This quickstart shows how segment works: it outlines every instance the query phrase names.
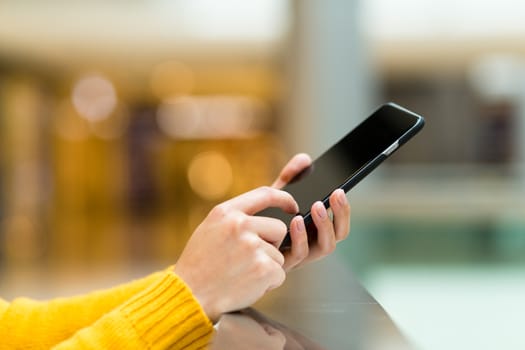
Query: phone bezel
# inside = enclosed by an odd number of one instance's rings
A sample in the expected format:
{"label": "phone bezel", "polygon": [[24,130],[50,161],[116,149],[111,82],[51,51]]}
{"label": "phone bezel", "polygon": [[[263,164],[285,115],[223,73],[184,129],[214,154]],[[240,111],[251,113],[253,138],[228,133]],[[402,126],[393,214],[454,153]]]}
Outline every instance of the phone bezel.
{"label": "phone bezel", "polygon": [[[374,158],[366,163],[353,174],[348,177],[344,182],[333,189],[332,192],[338,189],[343,189],[346,193],[355,186],[385,160],[397,151],[409,140],[423,128],[425,121],[423,117],[393,102],[389,102],[382,105],[349,132],[357,128],[370,117],[386,106],[388,106],[402,111],[415,117],[416,119],[414,125],[410,128],[384,150]],[[313,232],[315,226],[312,219],[310,209],[303,216],[308,233],[309,242],[316,240],[316,232]],[[289,231],[280,246],[280,250],[288,250],[291,246]],[[329,201],[330,193],[320,200],[327,209],[330,207]],[[349,134],[346,135],[333,144],[336,145]],[[388,151],[396,142],[397,146],[393,150]],[[315,159],[321,158],[329,149],[324,153]],[[311,163],[314,164],[315,160]]]}

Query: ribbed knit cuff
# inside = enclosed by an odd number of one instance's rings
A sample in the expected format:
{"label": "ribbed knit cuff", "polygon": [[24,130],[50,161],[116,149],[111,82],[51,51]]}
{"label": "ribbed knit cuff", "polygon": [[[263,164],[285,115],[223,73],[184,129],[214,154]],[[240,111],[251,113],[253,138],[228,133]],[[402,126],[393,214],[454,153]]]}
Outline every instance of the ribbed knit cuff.
{"label": "ribbed knit cuff", "polygon": [[125,316],[132,324],[141,338],[153,349],[164,349],[169,347],[175,349],[197,349],[206,348],[211,340],[213,333],[213,328],[212,324],[187,286],[180,278],[170,271],[166,273],[159,281],[136,296],[122,306],[122,311]]}

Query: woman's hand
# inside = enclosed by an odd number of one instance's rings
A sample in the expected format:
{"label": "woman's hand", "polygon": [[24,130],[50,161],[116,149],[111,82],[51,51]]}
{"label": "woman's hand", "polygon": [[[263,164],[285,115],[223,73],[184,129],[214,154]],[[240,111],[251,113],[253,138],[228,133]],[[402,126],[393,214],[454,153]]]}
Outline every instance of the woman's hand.
{"label": "woman's hand", "polygon": [[286,271],[330,254],[335,248],[336,243],[346,238],[349,232],[350,207],[342,190],[336,190],[329,198],[333,217],[332,221],[322,203],[316,201],[311,208],[313,220],[318,230],[318,240],[310,247],[302,217],[296,217],[290,222],[291,249],[283,254],[278,248],[288,230],[286,224],[274,218],[253,215],[269,207],[277,207],[291,214],[297,213],[299,209],[297,204],[290,194],[280,189],[302,170],[311,164],[311,158],[304,154],[298,154],[289,161],[272,187],[262,187],[243,194],[215,206],[193,234],[180,257],[174,270],[188,285],[210,319],[215,322],[223,313],[240,309],[251,305],[268,291],[281,285],[284,281]]}
{"label": "woman's hand", "polygon": [[269,207],[277,207],[289,213],[298,213],[298,205],[289,193],[270,187],[261,187],[222,203],[213,208],[209,214],[194,232],[181,255],[174,270],[188,285],[210,319],[215,322],[222,313],[240,309],[251,305],[268,291],[281,285],[285,279],[285,272],[283,268],[286,259],[277,248],[287,233],[287,226],[280,220],[266,217],[252,216],[256,213]]}
{"label": "woman's hand", "polygon": [[[295,217],[290,223],[291,249],[284,254],[285,260],[283,267],[288,271],[312,261],[317,260],[333,252],[337,242],[344,240],[348,236],[350,229],[350,206],[343,190],[339,189],[333,192],[329,198],[330,208],[333,214],[333,219],[331,220],[325,207],[321,202],[314,203],[311,209],[313,219],[318,231],[318,238],[315,244],[309,246],[303,218],[299,216]],[[297,154],[285,165],[277,179],[272,186],[277,189],[282,188],[304,169],[311,165],[312,161],[308,155],[304,154]]]}

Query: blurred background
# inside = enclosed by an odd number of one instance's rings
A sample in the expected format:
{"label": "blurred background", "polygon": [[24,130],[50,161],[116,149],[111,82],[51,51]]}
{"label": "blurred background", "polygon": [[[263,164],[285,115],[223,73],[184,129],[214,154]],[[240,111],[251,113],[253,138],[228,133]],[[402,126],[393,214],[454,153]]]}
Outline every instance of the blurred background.
{"label": "blurred background", "polygon": [[298,150],[317,156],[383,102],[394,101],[425,116],[427,123],[424,131],[349,194],[353,210],[351,237],[336,251],[415,344],[424,349],[463,348],[524,348],[520,326],[525,319],[525,114],[525,3],[519,1],[341,0],[234,0],[32,1],[3,0],[0,5],[0,293],[6,300],[22,294],[42,298],[79,292],[112,284],[174,263],[192,231],[215,204],[254,187],[271,183],[286,160]]}

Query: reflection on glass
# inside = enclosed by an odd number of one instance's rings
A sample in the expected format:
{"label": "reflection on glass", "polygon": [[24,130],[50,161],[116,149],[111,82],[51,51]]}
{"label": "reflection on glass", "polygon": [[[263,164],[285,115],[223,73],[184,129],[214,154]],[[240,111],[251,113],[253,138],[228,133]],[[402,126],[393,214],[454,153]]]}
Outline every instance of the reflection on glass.
{"label": "reflection on glass", "polygon": [[318,350],[324,348],[295,331],[275,321],[268,318],[254,309],[250,308],[237,313],[223,315],[216,326],[217,331],[209,349],[216,350],[259,349],[278,350],[302,350]]}

